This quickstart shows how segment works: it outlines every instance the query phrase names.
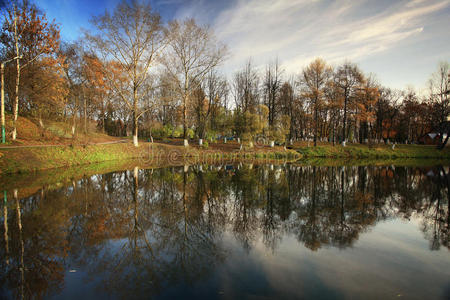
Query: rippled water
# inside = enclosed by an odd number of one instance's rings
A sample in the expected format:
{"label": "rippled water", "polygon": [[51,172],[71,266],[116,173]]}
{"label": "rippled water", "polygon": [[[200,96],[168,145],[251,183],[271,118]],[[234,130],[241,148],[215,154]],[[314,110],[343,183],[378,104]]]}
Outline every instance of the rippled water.
{"label": "rippled water", "polygon": [[450,181],[448,167],[421,168],[384,166],[332,167],[240,164],[236,165],[175,167],[155,169],[139,169],[96,175],[75,180],[65,185],[45,185],[37,190],[29,189],[8,190],[2,213],[0,251],[0,298],[109,299],[119,298],[200,299],[339,299],[343,298],[378,299],[394,298],[417,299],[450,299],[449,193]]}

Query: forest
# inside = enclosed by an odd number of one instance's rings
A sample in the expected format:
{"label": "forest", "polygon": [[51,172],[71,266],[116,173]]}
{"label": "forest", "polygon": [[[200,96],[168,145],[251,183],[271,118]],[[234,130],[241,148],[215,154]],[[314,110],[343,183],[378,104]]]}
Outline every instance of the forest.
{"label": "forest", "polygon": [[164,23],[160,15],[147,4],[139,1],[123,1],[111,11],[91,18],[92,30],[86,30],[77,41],[64,41],[60,35],[60,26],[54,21],[48,20],[44,11],[30,1],[22,0],[4,8],[0,39],[0,59],[2,63],[2,93],[6,114],[6,139],[13,142],[18,139],[18,116],[25,117],[44,129],[48,120],[57,120],[68,125],[73,139],[80,133],[102,132],[112,136],[133,136],[134,145],[138,145],[140,139],[184,138],[186,146],[189,139],[215,140],[221,138],[237,138],[251,144],[259,135],[280,144],[295,141],[328,142],[334,145],[342,142],[365,143],[424,143],[428,133],[436,132],[439,125],[446,121],[449,114],[448,85],[449,62],[438,62],[436,72],[430,75],[427,92],[419,93],[412,87],[399,90],[381,85],[374,74],[365,72],[355,63],[348,61],[333,65],[318,57],[292,75],[285,72],[278,57],[268,58],[267,66],[259,67],[249,57],[240,70],[225,75],[223,68],[232,52],[225,44],[218,40],[209,26],[198,24],[194,19],[174,20]]}

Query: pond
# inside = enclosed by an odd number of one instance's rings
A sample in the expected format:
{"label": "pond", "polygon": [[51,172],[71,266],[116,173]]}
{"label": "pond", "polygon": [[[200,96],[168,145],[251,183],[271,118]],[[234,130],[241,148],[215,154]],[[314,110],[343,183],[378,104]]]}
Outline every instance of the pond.
{"label": "pond", "polygon": [[449,167],[349,166],[315,166],[292,163],[281,165],[240,163],[227,165],[197,165],[151,169],[132,169],[76,178],[61,184],[43,184],[39,189],[31,189],[33,178],[22,188],[7,191],[7,200],[3,202],[0,238],[0,298],[93,299],[305,299],[385,299],[394,298],[417,299],[450,299],[449,193],[450,181]]}

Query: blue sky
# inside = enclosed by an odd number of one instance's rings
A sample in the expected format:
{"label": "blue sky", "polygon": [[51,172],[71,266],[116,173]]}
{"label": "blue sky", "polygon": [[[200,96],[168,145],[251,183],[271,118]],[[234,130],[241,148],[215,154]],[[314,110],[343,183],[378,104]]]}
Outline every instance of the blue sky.
{"label": "blue sky", "polygon": [[[229,59],[223,67],[225,73],[230,74],[240,68],[249,57],[262,69],[265,65],[278,56],[287,74],[299,73],[302,68],[316,57],[322,57],[334,66],[347,60],[357,63],[363,71],[375,73],[381,84],[396,88],[404,88],[409,85],[415,86],[419,91],[425,88],[427,79],[436,68],[439,61],[450,61],[450,0],[287,0],[226,0],[222,1],[200,0],[152,0],[152,5],[162,16],[165,21],[175,18],[195,17],[199,23],[211,25],[218,39],[227,44],[231,54]],[[66,39],[75,39],[79,36],[81,27],[89,28],[89,17],[103,13],[107,9],[112,10],[119,0],[37,0],[36,4],[46,12],[48,17],[61,24],[62,37]]]}

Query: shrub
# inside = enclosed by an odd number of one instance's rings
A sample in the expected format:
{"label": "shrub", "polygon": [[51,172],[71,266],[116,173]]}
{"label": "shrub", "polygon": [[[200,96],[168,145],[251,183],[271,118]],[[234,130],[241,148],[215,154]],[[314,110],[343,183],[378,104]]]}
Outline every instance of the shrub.
{"label": "shrub", "polygon": [[152,128],[151,133],[154,138],[159,139],[163,139],[167,137],[167,133],[164,127],[160,126],[159,126]]}

